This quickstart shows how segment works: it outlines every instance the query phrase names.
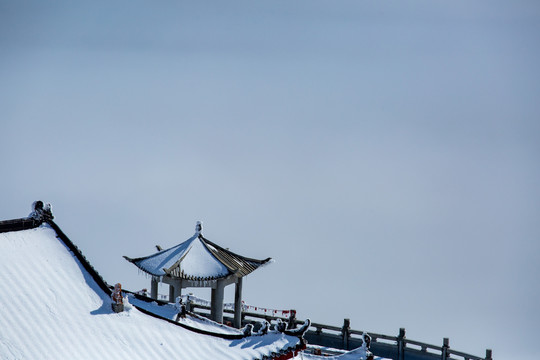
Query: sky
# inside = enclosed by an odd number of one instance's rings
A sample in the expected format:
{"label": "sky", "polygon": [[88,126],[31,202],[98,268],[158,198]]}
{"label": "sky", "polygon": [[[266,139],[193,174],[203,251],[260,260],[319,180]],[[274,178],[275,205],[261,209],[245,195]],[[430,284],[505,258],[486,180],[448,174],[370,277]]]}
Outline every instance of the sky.
{"label": "sky", "polygon": [[[191,237],[200,219],[205,237],[246,257],[275,259],[275,263],[248,276],[244,282],[244,300],[250,304],[279,309],[297,309],[299,317],[339,327],[349,317],[352,328],[396,336],[403,326],[409,338],[438,345],[448,336],[452,348],[482,357],[489,347],[495,359],[538,359],[537,335],[540,318],[540,165],[540,4],[536,1],[271,1],[185,1],[51,2],[0,0],[0,220],[27,216],[35,199],[51,203],[57,224],[77,244],[107,282],[135,290],[149,286],[149,280],[121,256],[139,257],[154,253],[156,243],[167,249]],[[235,287],[226,288],[226,301],[231,301]]]}

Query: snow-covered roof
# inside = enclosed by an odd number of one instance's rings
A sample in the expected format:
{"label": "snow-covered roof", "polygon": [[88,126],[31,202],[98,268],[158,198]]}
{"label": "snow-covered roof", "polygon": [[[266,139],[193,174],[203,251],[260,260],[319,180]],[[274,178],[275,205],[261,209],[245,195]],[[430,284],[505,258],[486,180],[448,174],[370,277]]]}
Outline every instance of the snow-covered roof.
{"label": "snow-covered roof", "polygon": [[124,257],[142,270],[151,275],[156,276],[160,276],[169,275],[183,279],[201,281],[214,280],[234,274],[239,277],[247,275],[261,266],[271,261],[271,258],[260,260],[248,258],[234,253],[225,249],[203,237],[201,232],[202,226],[198,221],[195,234],[191,238],[175,246],[144,257],[134,258]]}
{"label": "snow-covered roof", "polygon": [[140,359],[168,358],[181,359],[253,359],[266,357],[275,358],[274,354],[289,353],[300,346],[300,338],[280,333],[270,333],[266,335],[231,338],[217,335],[205,335],[189,329],[186,324],[178,324],[168,319],[161,319],[147,314],[125,300],[125,312],[115,313],[111,310],[111,298],[107,286],[75,246],[52,221],[48,221],[33,229],[2,232],[7,231],[5,227],[0,231],[0,318],[0,359],[66,359],[70,358],[105,359],[119,358]]}

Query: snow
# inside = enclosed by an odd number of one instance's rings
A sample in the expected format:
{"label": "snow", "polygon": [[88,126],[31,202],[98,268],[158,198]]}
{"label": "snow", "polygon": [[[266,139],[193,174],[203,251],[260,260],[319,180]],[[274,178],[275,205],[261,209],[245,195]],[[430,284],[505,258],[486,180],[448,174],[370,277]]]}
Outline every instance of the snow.
{"label": "snow", "polygon": [[[298,354],[293,360],[323,360],[321,359],[328,360],[366,360],[366,350],[363,348],[358,348],[348,352],[344,352],[343,354],[332,356],[323,356],[310,354],[306,351]],[[383,358],[374,356],[374,360],[386,360]]]}
{"label": "snow", "polygon": [[[191,327],[216,333],[227,334],[243,334],[240,330],[218,323],[203,317],[193,316],[188,315],[185,319],[179,318],[178,321]],[[128,299],[130,303],[162,317],[175,321],[179,310],[175,304],[170,304],[160,305],[156,302],[147,302],[136,298],[132,295],[128,295]]]}
{"label": "snow", "polygon": [[230,273],[225,266],[215,258],[198,237],[199,232],[196,232],[193,236],[184,242],[169,249],[162,251],[138,261],[137,262],[141,268],[154,275],[159,276],[165,275],[164,268],[167,269],[174,265],[177,261],[181,259],[181,269],[185,274],[200,278],[215,277],[220,277],[225,276]]}
{"label": "snow", "polygon": [[270,333],[264,336],[253,336],[237,340],[227,340],[217,337],[199,334],[162,320],[146,315],[135,308],[131,298],[125,298],[125,311],[120,313],[111,312],[111,297],[103,291],[47,224],[35,229],[0,234],[0,317],[2,325],[0,329],[0,359],[109,359],[113,358],[132,359],[253,359],[296,346],[300,339],[279,333]]}
{"label": "snow", "polygon": [[[318,360],[322,359],[329,360],[365,360],[368,355],[372,355],[364,343],[362,346],[356,349],[350,351],[327,348],[321,346],[313,345],[309,345],[304,352],[298,354],[298,356],[294,357],[293,360]],[[329,352],[337,355],[329,356],[314,355],[312,351],[316,349],[323,350],[323,352]],[[384,358],[375,356],[372,360],[390,360]]]}

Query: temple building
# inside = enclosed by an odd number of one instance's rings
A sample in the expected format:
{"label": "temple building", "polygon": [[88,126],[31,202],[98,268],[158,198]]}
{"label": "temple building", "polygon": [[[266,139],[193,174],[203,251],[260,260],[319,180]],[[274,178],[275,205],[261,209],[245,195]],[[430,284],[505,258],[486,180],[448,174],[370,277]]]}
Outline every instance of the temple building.
{"label": "temple building", "polygon": [[164,250],[157,246],[158,252],[144,257],[135,258],[123,257],[151,276],[151,297],[157,300],[158,281],[169,285],[169,302],[175,302],[176,297],[181,296],[181,289],[191,287],[211,287],[211,317],[213,321],[223,322],[223,312],[224,288],[228,285],[235,284],[234,326],[240,329],[241,325],[242,299],[242,278],[261,266],[270,262],[271,258],[260,260],[245,257],[234,253],[204,238],[202,234],[202,224],[197,222],[195,234],[191,238],[171,248]]}

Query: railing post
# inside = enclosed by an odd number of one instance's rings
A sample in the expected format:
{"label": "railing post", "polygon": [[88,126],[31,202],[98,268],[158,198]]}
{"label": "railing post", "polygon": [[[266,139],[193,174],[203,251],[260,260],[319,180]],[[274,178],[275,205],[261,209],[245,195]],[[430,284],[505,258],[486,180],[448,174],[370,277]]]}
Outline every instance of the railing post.
{"label": "railing post", "polygon": [[449,356],[448,352],[449,346],[449,338],[443,338],[443,342],[441,358],[442,360],[446,360]]}
{"label": "railing post", "polygon": [[492,360],[492,350],[490,349],[486,349],[486,355],[485,360]]}
{"label": "railing post", "polygon": [[287,328],[290,329],[295,329],[296,327],[296,310],[292,309],[291,308],[290,313],[289,320]]}
{"label": "railing post", "polygon": [[350,319],[346,318],[345,317],[344,322],[342,329],[343,346],[345,350],[349,350],[349,346],[350,328]]}
{"label": "railing post", "polygon": [[175,286],[170,284],[169,285],[169,295],[168,302],[171,303],[175,303],[176,300],[175,295]]}
{"label": "railing post", "polygon": [[398,337],[397,341],[398,351],[398,355],[397,359],[400,360],[404,360],[405,356],[404,351],[405,353],[405,328],[400,328]]}

